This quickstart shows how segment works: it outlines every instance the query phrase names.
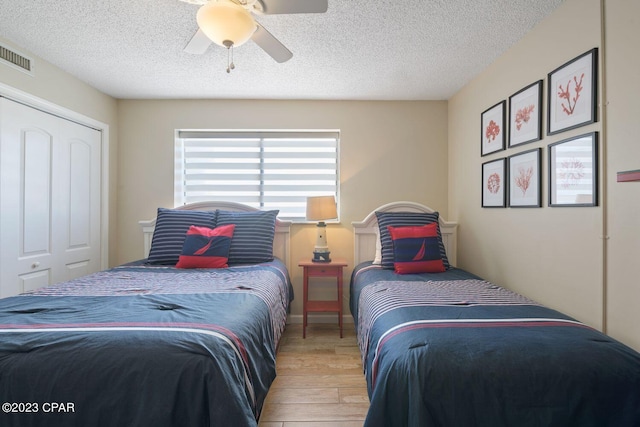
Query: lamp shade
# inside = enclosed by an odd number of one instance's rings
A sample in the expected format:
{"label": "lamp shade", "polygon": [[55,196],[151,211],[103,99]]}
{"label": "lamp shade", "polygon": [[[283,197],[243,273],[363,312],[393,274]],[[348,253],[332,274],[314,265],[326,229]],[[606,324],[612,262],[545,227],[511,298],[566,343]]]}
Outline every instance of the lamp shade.
{"label": "lamp shade", "polygon": [[211,1],[203,6],[198,10],[196,19],[199,27],[209,39],[220,46],[229,47],[229,41],[235,47],[240,46],[250,39],[257,27],[251,13],[239,5],[226,0],[220,1]]}
{"label": "lamp shade", "polygon": [[334,196],[315,196],[307,198],[306,215],[306,219],[312,221],[322,221],[337,218],[337,208],[335,198]]}

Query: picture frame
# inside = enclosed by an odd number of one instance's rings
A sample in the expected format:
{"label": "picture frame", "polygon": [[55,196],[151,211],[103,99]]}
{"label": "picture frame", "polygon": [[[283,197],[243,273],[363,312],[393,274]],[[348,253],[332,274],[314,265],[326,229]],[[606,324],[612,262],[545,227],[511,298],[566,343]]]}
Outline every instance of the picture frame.
{"label": "picture frame", "polygon": [[548,74],[548,108],[547,135],[551,135],[571,129],[577,128],[597,121],[597,109],[598,49],[594,48],[580,55]]}
{"label": "picture frame", "polygon": [[567,139],[548,145],[549,193],[549,207],[585,207],[598,205],[598,132],[594,132]]}
{"label": "picture frame", "polygon": [[482,207],[492,208],[493,207],[506,207],[506,188],[507,183],[506,176],[506,161],[504,157],[499,159],[490,161],[482,164]]}
{"label": "picture frame", "polygon": [[485,156],[492,153],[506,149],[505,148],[505,139],[506,103],[505,99],[484,111],[481,115],[481,156]]}
{"label": "picture frame", "polygon": [[542,207],[541,190],[541,148],[531,149],[508,157],[509,192],[508,203],[510,207]]}
{"label": "picture frame", "polygon": [[538,141],[542,139],[542,102],[543,80],[538,80],[515,93],[509,97],[509,147],[513,147],[519,145]]}

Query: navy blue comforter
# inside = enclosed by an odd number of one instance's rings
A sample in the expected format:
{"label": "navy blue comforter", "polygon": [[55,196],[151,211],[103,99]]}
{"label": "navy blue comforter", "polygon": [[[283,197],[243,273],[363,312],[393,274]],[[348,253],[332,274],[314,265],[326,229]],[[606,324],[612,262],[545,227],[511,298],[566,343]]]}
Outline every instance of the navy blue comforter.
{"label": "navy blue comforter", "polygon": [[371,403],[365,426],[379,426],[640,426],[640,354],[611,338],[571,318],[458,269],[452,269],[444,273],[401,276],[366,263],[359,266],[353,273],[351,287],[351,310],[356,324]]}
{"label": "navy blue comforter", "polygon": [[287,271],[281,262],[215,270],[179,270],[171,267],[123,266],[0,301],[0,426],[186,426],[255,426],[269,387],[275,377],[276,346],[283,330],[292,293]]}

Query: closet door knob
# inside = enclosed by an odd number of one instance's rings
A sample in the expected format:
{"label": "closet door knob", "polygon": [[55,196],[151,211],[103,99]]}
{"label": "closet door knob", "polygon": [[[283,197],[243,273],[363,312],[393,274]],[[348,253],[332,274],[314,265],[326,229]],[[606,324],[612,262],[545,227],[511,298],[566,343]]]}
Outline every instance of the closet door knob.
{"label": "closet door knob", "polygon": [[34,262],[31,266],[32,269],[35,269],[39,267],[40,266],[40,262]]}

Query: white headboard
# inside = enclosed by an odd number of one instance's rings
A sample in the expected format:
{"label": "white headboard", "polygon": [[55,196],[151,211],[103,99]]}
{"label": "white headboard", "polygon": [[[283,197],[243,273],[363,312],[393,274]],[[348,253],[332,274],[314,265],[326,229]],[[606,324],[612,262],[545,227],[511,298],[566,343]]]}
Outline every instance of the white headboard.
{"label": "white headboard", "polygon": [[[373,260],[375,256],[376,244],[378,237],[376,231],[378,227],[377,220],[375,212],[421,212],[432,213],[434,210],[418,203],[405,201],[399,201],[386,204],[375,209],[366,216],[362,221],[352,222],[354,229],[354,266],[362,262]],[[444,221],[440,216],[439,221],[439,225],[443,241],[449,262],[454,267],[457,263],[457,223]]]}
{"label": "white headboard", "polygon": [[[284,221],[277,218],[273,249],[274,256],[282,260],[285,264],[290,272],[290,233],[291,221]],[[176,208],[178,210],[192,210],[213,211],[217,209],[229,211],[246,212],[256,211],[260,209],[234,202],[218,201],[208,201],[206,202],[201,202],[184,205]],[[144,258],[148,257],[151,245],[153,234],[155,228],[156,218],[155,219],[139,221],[139,223],[142,228],[144,239]]]}

